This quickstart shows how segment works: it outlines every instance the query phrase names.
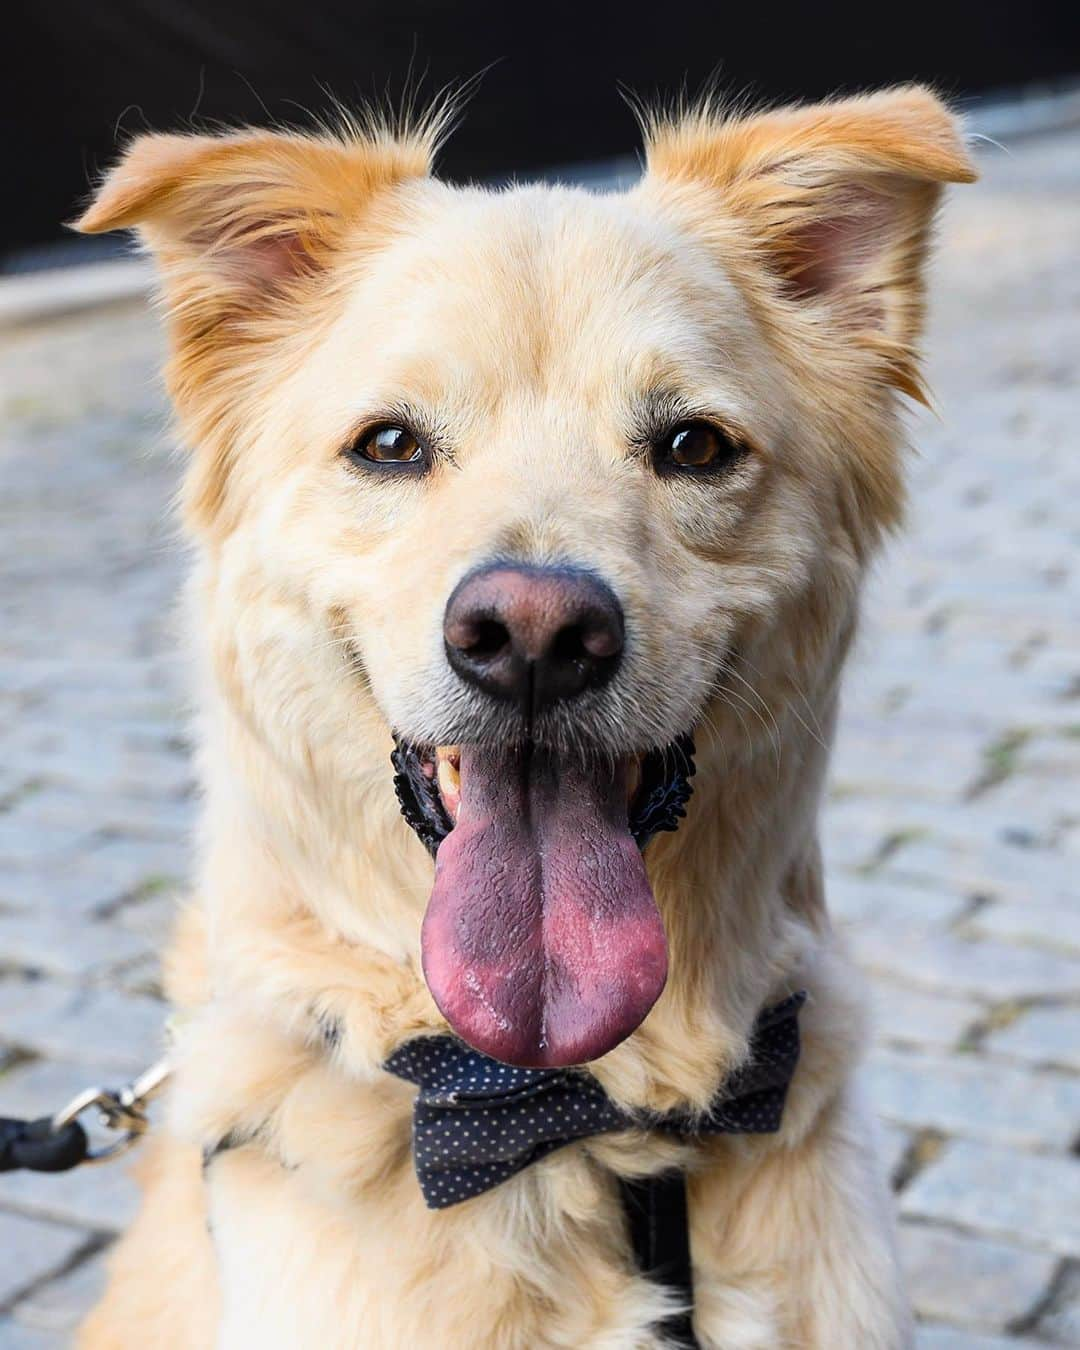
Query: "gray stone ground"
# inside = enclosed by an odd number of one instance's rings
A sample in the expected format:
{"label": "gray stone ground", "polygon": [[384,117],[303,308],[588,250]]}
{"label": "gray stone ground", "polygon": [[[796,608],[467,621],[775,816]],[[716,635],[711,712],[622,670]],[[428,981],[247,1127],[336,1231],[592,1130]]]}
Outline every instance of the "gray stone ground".
{"label": "gray stone ground", "polygon": [[[849,683],[825,829],[832,901],[877,992],[879,1026],[867,1082],[879,1108],[924,1350],[1080,1344],[1080,917],[1075,906],[1080,856],[1080,445],[1080,133],[1060,132],[983,154],[984,183],[956,193],[948,211],[938,274],[930,362],[943,418],[917,417],[911,528],[880,568],[869,598],[868,620]],[[154,323],[140,305],[46,322],[2,335],[4,416],[0,455],[0,1114],[43,1114],[89,1081],[118,1081],[154,1057],[162,1016],[155,953],[187,861],[193,802],[182,702],[185,680],[168,617],[183,562],[166,515],[177,473],[165,450]],[[0,1176],[0,1349],[60,1345],[99,1286],[104,1248],[133,1212],[134,1190],[121,1165],[58,1177]]]}

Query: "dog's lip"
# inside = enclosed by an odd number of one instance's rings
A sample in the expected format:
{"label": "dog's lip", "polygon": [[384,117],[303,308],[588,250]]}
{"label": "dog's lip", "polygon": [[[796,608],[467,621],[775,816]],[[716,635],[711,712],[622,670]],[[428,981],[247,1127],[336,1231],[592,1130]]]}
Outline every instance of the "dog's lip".
{"label": "dog's lip", "polygon": [[[417,752],[422,773],[432,784],[451,823],[456,824],[461,806],[461,747],[457,745],[442,745],[429,749],[422,749]],[[644,780],[643,765],[646,752],[638,752],[618,757],[617,764],[625,770],[627,810],[632,814],[636,798]]]}
{"label": "dog's lip", "polygon": [[[631,750],[617,756],[603,755],[613,771],[625,773],[628,825],[634,839],[642,849],[657,832],[677,830],[692,792],[691,780],[695,771],[693,734],[688,731],[659,749]],[[393,760],[395,789],[404,818],[434,857],[440,844],[455,828],[460,801],[461,745],[414,742],[395,731]]]}

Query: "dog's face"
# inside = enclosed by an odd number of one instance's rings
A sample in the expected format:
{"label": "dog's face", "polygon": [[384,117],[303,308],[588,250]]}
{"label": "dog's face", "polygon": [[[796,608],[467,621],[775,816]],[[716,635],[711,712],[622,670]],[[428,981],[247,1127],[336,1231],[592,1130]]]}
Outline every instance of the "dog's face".
{"label": "dog's face", "polygon": [[[558,750],[587,749],[617,758],[665,746],[698,722],[723,671],[725,652],[748,615],[769,613],[779,592],[802,590],[821,551],[836,489],[800,430],[799,408],[779,363],[736,286],[696,238],[647,201],[534,189],[491,195],[428,184],[410,190],[400,228],[350,287],[340,313],[273,394],[257,482],[244,495],[240,533],[260,569],[306,597],[312,643],[338,634],[357,655],[386,723],[412,743],[431,746],[528,740]],[[511,585],[531,591],[522,569],[531,569],[537,604],[560,605],[567,649],[538,664],[566,696],[545,698],[496,668],[502,654],[469,656],[484,634],[450,632],[448,602],[463,580],[491,568],[507,575],[477,586],[471,623],[513,625]],[[593,658],[581,643],[607,622],[620,649]],[[596,615],[576,573],[595,580]],[[579,687],[558,664],[586,664]]]}
{"label": "dog's face", "polygon": [[471,1043],[514,1063],[575,1063],[604,1052],[640,1023],[665,982],[665,943],[637,845],[643,804],[673,787],[673,747],[707,723],[721,734],[739,661],[750,650],[800,684],[844,623],[865,557],[900,509],[893,394],[918,388],[912,353],[921,305],[919,269],[939,182],[970,174],[949,117],[929,94],[913,91],[727,124],[705,113],[653,131],[649,173],[630,194],[603,197],[565,189],[454,190],[427,176],[422,142],[322,141],[257,134],[223,139],[149,138],[137,143],[83,223],[88,229],[139,223],[161,259],[174,318],[173,393],[196,447],[188,511],[205,548],[220,678],[285,761],[331,754],[338,774],[368,772],[377,726],[397,734],[406,791],[439,844],[436,883],[424,930],[425,971],[440,1008]]}

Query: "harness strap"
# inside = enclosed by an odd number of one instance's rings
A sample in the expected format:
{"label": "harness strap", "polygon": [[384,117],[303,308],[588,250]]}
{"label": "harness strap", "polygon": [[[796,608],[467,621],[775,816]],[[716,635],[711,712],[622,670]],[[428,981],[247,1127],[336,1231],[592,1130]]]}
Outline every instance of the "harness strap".
{"label": "harness strap", "polygon": [[663,1284],[680,1298],[682,1308],[665,1321],[664,1330],[671,1346],[684,1350],[700,1350],[692,1325],[693,1289],[686,1179],[683,1170],[674,1170],[656,1176],[639,1179],[619,1179],[621,1198],[637,1263],[642,1273]]}

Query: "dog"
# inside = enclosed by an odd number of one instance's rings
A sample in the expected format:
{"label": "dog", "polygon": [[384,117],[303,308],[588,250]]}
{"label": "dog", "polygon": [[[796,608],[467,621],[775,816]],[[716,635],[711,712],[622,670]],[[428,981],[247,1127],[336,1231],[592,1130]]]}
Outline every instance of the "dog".
{"label": "dog", "polygon": [[[169,340],[168,385],[189,457],[181,504],[195,559],[184,611],[198,660],[198,766],[204,792],[195,901],[184,908],[165,968],[180,1027],[166,1117],[142,1159],[143,1207],[113,1255],[108,1290],[81,1330],[82,1346],[640,1350],[669,1345],[675,1294],[633,1260],[617,1182],[682,1169],[686,1176],[696,1339],[714,1350],[900,1350],[912,1334],[871,1127],[854,1081],[865,1026],[861,987],[827,915],[816,825],[839,691],[868,563],[903,514],[903,399],[925,399],[918,358],[928,244],[943,185],[975,178],[958,122],[931,90],[914,86],[760,113],[705,103],[643,118],[647,161],[640,183],[611,196],[563,186],[453,187],[431,175],[446,108],[405,129],[362,120],[318,130],[139,135],[103,182],[77,229],[134,229],[157,262]],[[416,1087],[386,1064],[417,1043],[473,1047],[484,1064],[585,1083],[642,1125],[576,1139],[460,1204],[425,1206],[410,1144]],[[700,1120],[750,1059],[761,1012],[799,993],[801,1048],[777,1130],[683,1135],[647,1126],[672,1112]],[[667,793],[676,808],[643,850],[633,822]]]}

